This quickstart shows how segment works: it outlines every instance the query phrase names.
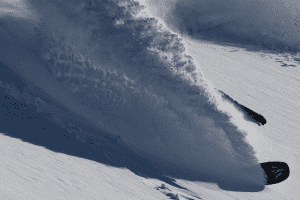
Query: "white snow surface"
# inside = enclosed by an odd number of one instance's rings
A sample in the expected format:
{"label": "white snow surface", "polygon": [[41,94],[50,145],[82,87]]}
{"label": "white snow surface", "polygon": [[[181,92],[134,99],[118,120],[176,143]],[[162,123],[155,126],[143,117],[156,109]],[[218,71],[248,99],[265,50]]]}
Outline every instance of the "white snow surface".
{"label": "white snow surface", "polygon": [[[97,133],[103,131],[119,137],[118,141],[150,160],[156,157],[170,164],[159,163],[163,166],[178,165],[183,170],[195,172],[195,180],[183,176],[173,177],[181,188],[158,179],[141,177],[125,167],[115,167],[91,159],[53,150],[21,139],[6,130],[0,137],[0,199],[175,199],[177,193],[179,199],[298,199],[299,159],[299,90],[300,64],[297,55],[252,49],[245,45],[217,44],[186,35],[182,38],[171,30],[172,36],[167,34],[167,28],[153,28],[153,23],[146,16],[155,15],[155,8],[147,9],[139,16],[119,15],[115,8],[125,6],[127,1],[105,1],[102,12],[118,19],[113,25],[90,18],[80,12],[84,5],[81,1],[62,3],[58,1],[1,1],[1,48],[1,60],[12,72],[0,71],[1,103],[6,104],[5,94],[13,99],[32,106],[50,122],[63,128],[70,138],[82,134],[83,140],[93,140],[95,151],[91,149],[91,154],[100,154],[100,145]],[[291,173],[289,178],[281,183],[264,187],[263,191],[253,192],[245,192],[222,190],[215,182],[203,182],[199,177],[203,171],[212,175],[220,174],[222,178],[236,174],[241,179],[261,184],[261,171],[256,166],[259,162],[284,161],[290,166]],[[229,103],[222,100],[216,91],[218,88],[243,105],[263,115],[268,121],[264,126],[258,126],[243,119],[242,114]],[[7,76],[20,76],[25,88],[23,92],[2,80]],[[92,125],[96,132],[91,132],[79,123],[75,130],[67,126],[73,118],[84,124]],[[128,21],[138,22],[139,19],[150,24],[151,31],[142,31]],[[70,61],[77,63],[71,71],[64,71]],[[255,166],[250,175],[242,169],[246,166]],[[188,61],[184,68],[175,68],[179,61]],[[36,50],[42,55],[38,59],[27,48]],[[38,95],[37,88],[52,98],[52,102],[44,95]],[[242,150],[239,152],[233,136],[236,136]],[[61,107],[75,113],[70,117]],[[27,126],[23,134],[31,134],[31,129]],[[170,22],[160,15],[160,22]],[[214,23],[222,18],[213,15]],[[166,37],[154,36],[160,33],[166,33]],[[0,126],[7,127],[12,125],[5,122]],[[78,82],[69,77],[81,77]],[[167,189],[160,188],[161,184],[165,184]],[[161,41],[169,41],[165,47]],[[126,33],[118,33],[119,28]],[[210,17],[202,20],[208,22]],[[104,155],[111,160],[115,158]],[[289,39],[281,41],[289,43]],[[12,124],[18,124],[15,119]],[[141,52],[134,52],[135,48]],[[129,13],[133,12],[127,7]],[[82,142],[83,146],[89,144]],[[38,100],[41,104],[35,104]]]}

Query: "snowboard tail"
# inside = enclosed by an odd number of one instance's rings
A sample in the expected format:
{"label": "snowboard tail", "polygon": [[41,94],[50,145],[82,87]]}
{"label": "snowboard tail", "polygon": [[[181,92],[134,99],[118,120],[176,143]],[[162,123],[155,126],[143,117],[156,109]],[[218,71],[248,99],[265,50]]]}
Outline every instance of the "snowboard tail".
{"label": "snowboard tail", "polygon": [[289,177],[290,172],[289,167],[286,162],[266,162],[260,164],[263,169],[264,169],[267,182],[266,181],[266,185],[276,184],[281,182],[285,180]]}

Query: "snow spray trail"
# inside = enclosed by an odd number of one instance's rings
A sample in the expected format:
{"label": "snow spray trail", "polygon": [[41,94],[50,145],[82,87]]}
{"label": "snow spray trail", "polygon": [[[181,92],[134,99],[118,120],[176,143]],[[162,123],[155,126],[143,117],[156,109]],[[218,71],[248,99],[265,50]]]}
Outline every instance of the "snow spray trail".
{"label": "snow spray trail", "polygon": [[[240,113],[232,106],[222,101],[219,95],[215,93],[210,82],[203,77],[200,67],[186,52],[183,39],[177,34],[170,31],[156,19],[150,16],[145,7],[136,2],[124,0],[82,1],[60,1],[32,0],[26,5],[32,17],[21,17],[10,14],[1,17],[2,28],[1,37],[1,60],[15,72],[22,76],[27,84],[27,90],[21,95],[14,91],[15,97],[23,101],[30,101],[46,116],[52,115],[52,121],[64,126],[77,114],[82,117],[83,123],[88,123],[111,134],[120,137],[119,141],[153,161],[155,166],[169,165],[182,169],[181,174],[192,172],[195,181],[202,174],[229,181],[238,180],[248,181],[260,185],[264,185],[264,177],[252,147],[246,141],[247,130],[242,128],[245,123]],[[60,106],[42,96],[34,96],[38,101],[32,101],[37,86],[61,104],[76,114],[70,117],[59,111]],[[3,89],[17,90],[2,84]],[[90,132],[83,137],[95,137]],[[164,162],[159,164],[155,162],[155,158]]]}

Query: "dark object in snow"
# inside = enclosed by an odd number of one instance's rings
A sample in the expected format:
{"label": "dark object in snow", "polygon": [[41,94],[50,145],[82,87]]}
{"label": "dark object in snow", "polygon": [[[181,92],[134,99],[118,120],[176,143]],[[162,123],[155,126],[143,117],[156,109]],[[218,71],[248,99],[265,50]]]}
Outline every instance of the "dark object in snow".
{"label": "dark object in snow", "polygon": [[264,162],[266,163],[261,163],[261,166],[264,170],[266,175],[267,181],[266,185],[269,185],[279,183],[285,180],[289,177],[290,172],[289,167],[286,162]]}
{"label": "dark object in snow", "polygon": [[163,189],[161,190],[167,190],[172,191],[170,189],[165,186],[165,184],[163,184],[159,187],[156,187],[157,190]]}
{"label": "dark object in snow", "polygon": [[266,120],[263,116],[259,114],[244,106],[240,104],[236,101],[235,101],[229,96],[220,90],[217,90],[217,92],[219,92],[221,94],[222,98],[232,103],[237,109],[245,114],[245,120],[253,122],[259,125],[260,126],[266,124],[267,121]]}
{"label": "dark object in snow", "polygon": [[244,106],[240,104],[240,105],[249,116],[250,116],[255,120],[263,125],[266,124],[266,119],[261,115],[255,112]]}

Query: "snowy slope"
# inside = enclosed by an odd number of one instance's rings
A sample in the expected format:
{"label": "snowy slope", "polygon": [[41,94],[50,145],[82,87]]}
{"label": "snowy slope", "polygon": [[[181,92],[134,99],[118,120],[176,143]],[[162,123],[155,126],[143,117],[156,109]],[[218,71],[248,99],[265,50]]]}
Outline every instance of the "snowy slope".
{"label": "snowy slope", "polygon": [[164,195],[154,189],[149,188],[159,185],[160,181],[148,181],[135,175],[127,169],[112,168],[87,159],[79,158],[61,153],[56,153],[39,146],[33,145],[15,138],[11,138],[1,135],[1,181],[0,185],[1,191],[1,199],[21,199],[36,200],[65,199],[127,199],[129,200],[134,199],[138,200],[143,199],[164,199]]}
{"label": "snowy slope", "polygon": [[[266,197],[259,193],[254,197],[265,199],[297,199],[298,193],[297,184],[299,177],[299,161],[299,133],[298,135],[299,128],[298,124],[299,114],[299,100],[300,95],[298,86],[299,84],[300,70],[299,69],[300,63],[292,59],[288,59],[285,54],[276,54],[265,52],[246,51],[245,48],[240,48],[232,46],[220,46],[209,43],[193,41],[188,41],[188,48],[191,55],[200,63],[206,78],[212,80],[215,87],[223,91],[237,101],[246,106],[262,114],[268,120],[267,124],[256,128],[259,134],[249,143],[255,148],[259,162],[276,161],[283,161],[289,164],[291,171],[291,175],[289,179],[284,182],[277,185],[269,186],[266,189],[268,192]],[[284,63],[290,65],[285,67]]]}
{"label": "snowy slope", "polygon": [[[171,191],[166,190],[166,194],[170,193],[177,194],[182,197],[186,196],[197,200],[196,196],[205,199],[297,199],[297,180],[299,176],[297,158],[299,154],[297,142],[298,138],[297,133],[297,122],[296,103],[297,88],[286,90],[290,85],[280,84],[274,85],[274,78],[263,78],[264,85],[259,84],[258,77],[264,73],[264,77],[273,75],[271,68],[276,68],[274,73],[275,79],[277,73],[282,74],[276,78],[284,79],[288,84],[296,85],[296,81],[290,78],[297,75],[297,68],[285,68],[276,63],[276,58],[285,60],[278,55],[266,54],[254,52],[247,52],[242,49],[220,46],[193,41],[189,44],[189,52],[194,56],[198,55],[197,60],[202,66],[207,78],[213,80],[215,87],[224,91],[238,101],[251,108],[262,113],[268,119],[268,123],[264,126],[253,125],[261,135],[256,136],[260,139],[254,138],[250,144],[254,146],[260,162],[274,160],[284,161],[288,163],[291,169],[291,174],[288,180],[277,185],[267,186],[264,191],[256,193],[247,193],[231,192],[220,190],[215,184],[191,182],[177,179],[177,184],[188,189],[188,191],[179,189],[167,183],[154,179],[147,179],[136,175],[128,170],[111,167],[89,160],[51,151],[38,146],[5,136],[1,136],[1,187],[3,198],[21,199],[49,199],[54,198],[69,199],[73,198],[94,199],[100,198],[111,199],[169,199],[160,190],[155,189],[164,183]],[[286,70],[295,70],[287,76]],[[250,81],[246,83],[243,76],[248,77]],[[279,94],[284,91],[284,100]],[[223,60],[221,65],[217,60]],[[234,49],[239,51],[229,52]],[[256,64],[244,64],[252,62]],[[269,98],[267,94],[272,94]],[[239,84],[232,81],[236,80]]]}
{"label": "snowy slope", "polygon": [[[182,40],[178,34],[169,31],[153,18],[149,18],[149,9],[137,17],[140,7],[136,3],[125,1],[109,1],[93,4],[72,4],[43,0],[49,7],[35,1],[29,1],[32,7],[18,6],[0,2],[4,8],[1,13],[1,104],[1,133],[1,193],[4,199],[77,199],[176,199],[176,194],[182,199],[297,199],[296,183],[299,176],[297,170],[297,129],[297,84],[298,78],[297,59],[274,54],[216,45],[186,37]],[[263,177],[258,162],[274,161],[286,161],[291,167],[291,177],[281,184],[266,187],[262,185]],[[223,101],[213,87],[222,91],[243,105],[263,115],[269,121],[263,126],[244,120],[241,113],[228,102]],[[18,114],[29,118],[22,120],[11,114],[12,110]],[[165,184],[168,188],[162,188],[160,184]]]}

